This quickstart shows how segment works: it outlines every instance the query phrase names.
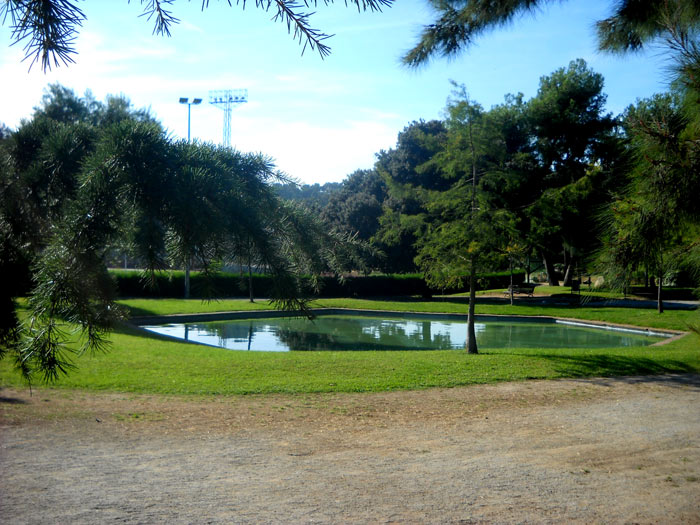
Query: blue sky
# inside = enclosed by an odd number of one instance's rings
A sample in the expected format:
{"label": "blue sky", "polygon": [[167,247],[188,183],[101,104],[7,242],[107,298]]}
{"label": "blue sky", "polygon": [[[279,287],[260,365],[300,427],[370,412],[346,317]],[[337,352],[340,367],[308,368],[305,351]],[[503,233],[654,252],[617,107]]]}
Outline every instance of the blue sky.
{"label": "blue sky", "polygon": [[240,150],[266,153],[274,158],[279,168],[304,183],[339,181],[356,169],[372,167],[377,151],[394,146],[398,132],[413,120],[441,118],[451,88],[450,79],[466,85],[471,97],[487,108],[502,101],[506,93],[522,92],[528,99],[536,94],[540,77],[568,64],[571,59],[584,58],[591,68],[605,76],[609,112],[618,113],[635,100],[665,90],[668,78],[666,60],[660,50],[623,58],[597,53],[593,22],[608,15],[610,0],[556,2],[501,29],[488,33],[456,60],[438,60],[415,71],[400,65],[400,57],[416,41],[421,25],[432,19],[425,0],[399,0],[383,13],[359,12],[341,4],[328,7],[319,5],[311,24],[331,35],[332,54],[324,60],[308,49],[302,57],[300,46],[286,33],[286,26],[270,21],[272,14],[256,9],[251,1],[246,9],[215,1],[202,13],[200,1],[176,0],[172,10],[182,23],[173,27],[171,38],[152,35],[152,24],[141,13],[140,1],[105,0],[79,3],[88,18],[77,41],[77,63],[44,73],[22,61],[22,47],[9,47],[9,28],[0,28],[0,76],[3,80],[0,120],[13,128],[32,113],[48,83],[59,82],[81,94],[89,88],[99,100],[110,94],[125,94],[136,107],[148,107],[174,137],[187,137],[187,108],[177,102],[180,97],[202,97],[205,103],[192,107],[191,130],[194,139],[221,143],[223,132],[223,110],[206,103],[210,90],[247,88],[250,102],[237,106],[232,115],[232,145]]}

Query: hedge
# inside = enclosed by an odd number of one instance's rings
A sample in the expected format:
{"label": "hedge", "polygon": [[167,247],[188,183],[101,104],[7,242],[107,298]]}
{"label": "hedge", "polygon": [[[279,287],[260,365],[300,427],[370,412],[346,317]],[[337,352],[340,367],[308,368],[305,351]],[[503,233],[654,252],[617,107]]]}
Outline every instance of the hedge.
{"label": "hedge", "polygon": [[[467,292],[469,287],[441,289],[429,288],[420,274],[396,274],[389,275],[349,276],[340,281],[335,276],[325,276],[321,278],[320,297],[422,296],[427,297],[437,294]],[[149,287],[139,271],[119,270],[112,270],[111,274],[115,277],[118,293],[122,297],[144,297],[181,298],[184,292],[184,272],[180,271],[163,272],[156,276],[154,287]],[[233,273],[220,273],[208,281],[198,272],[191,272],[191,298],[216,297],[248,297],[248,277]],[[498,272],[478,275],[477,289],[506,288],[510,283],[510,272]],[[272,277],[264,274],[254,274],[252,278],[254,295],[258,297],[269,297],[273,288]],[[514,273],[514,282],[518,284],[523,283],[525,276],[524,270]]]}

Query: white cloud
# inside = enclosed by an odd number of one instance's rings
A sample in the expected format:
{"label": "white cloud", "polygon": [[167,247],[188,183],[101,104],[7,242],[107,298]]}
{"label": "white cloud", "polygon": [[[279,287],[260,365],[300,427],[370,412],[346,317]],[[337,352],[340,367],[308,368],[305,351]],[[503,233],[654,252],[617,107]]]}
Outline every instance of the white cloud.
{"label": "white cloud", "polygon": [[397,129],[387,124],[374,121],[359,121],[344,123],[335,127],[319,126],[309,122],[276,122],[269,120],[238,119],[236,130],[232,130],[232,142],[236,148],[243,151],[262,152],[271,156],[276,160],[277,167],[291,176],[299,179],[306,183],[339,181],[357,169],[373,167],[375,155],[380,149],[392,147],[396,141]]}

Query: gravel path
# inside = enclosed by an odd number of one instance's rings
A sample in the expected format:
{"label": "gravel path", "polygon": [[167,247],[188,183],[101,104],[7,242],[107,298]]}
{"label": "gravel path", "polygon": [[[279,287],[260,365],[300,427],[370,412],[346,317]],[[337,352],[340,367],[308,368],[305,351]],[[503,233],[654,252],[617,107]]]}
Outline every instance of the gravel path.
{"label": "gravel path", "polygon": [[680,375],[642,378],[540,381],[409,392],[217,398],[181,398],[52,390],[27,391],[0,390],[0,523],[477,523],[700,523],[700,375]]}

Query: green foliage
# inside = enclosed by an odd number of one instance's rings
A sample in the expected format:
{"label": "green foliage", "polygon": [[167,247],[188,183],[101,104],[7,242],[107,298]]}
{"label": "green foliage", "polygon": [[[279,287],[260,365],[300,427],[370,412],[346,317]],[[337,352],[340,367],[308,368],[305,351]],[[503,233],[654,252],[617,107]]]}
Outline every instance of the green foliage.
{"label": "green foliage", "polygon": [[276,192],[282,199],[296,201],[301,203],[314,210],[319,210],[324,208],[328,203],[331,198],[341,187],[343,183],[331,182],[325,183],[322,185],[318,183],[310,184],[298,184],[294,182],[283,183],[275,183],[272,185]]}
{"label": "green foliage", "polygon": [[[192,264],[201,269],[201,294],[209,292],[212,277],[224,262],[239,258],[264,269],[273,277],[266,293],[278,307],[303,311],[307,296],[317,285],[318,274],[360,267],[367,246],[351,237],[331,230],[305,208],[280,201],[269,182],[286,180],[275,171],[270,159],[260,154],[246,154],[207,144],[174,142],[144,112],[132,112],[127,100],[111,98],[104,105],[87,96],[81,100],[71,91],[53,84],[33,117],[0,145],[1,188],[0,207],[0,272],[14,284],[2,288],[0,331],[1,357],[9,351],[27,379],[38,373],[50,381],[71,368],[69,354],[105,349],[105,335],[121,316],[114,302],[115,286],[104,265],[113,247],[128,249],[146,268],[144,279],[153,285],[158,272],[172,262],[184,266],[186,277]],[[22,323],[16,313],[16,297],[30,295],[28,316]],[[80,329],[82,342],[78,347],[70,344],[73,336],[62,327],[65,322]],[[28,288],[27,268],[32,282]]]}
{"label": "green foliage", "polygon": [[[606,248],[601,254],[601,265],[606,269],[609,282],[622,288],[630,285],[629,278],[635,269],[642,267],[658,279],[660,292],[664,278],[672,271],[683,267],[700,268],[700,213],[694,200],[687,196],[697,194],[700,187],[699,150],[697,146],[697,133],[680,106],[680,95],[660,95],[648,100],[643,100],[627,110],[625,121],[635,157],[626,192],[620,194],[605,216],[608,229]],[[658,309],[663,311],[660,293]]]}
{"label": "green foliage", "polygon": [[382,206],[387,197],[387,189],[386,184],[376,170],[357,170],[346,178],[337,190],[330,197],[326,205],[321,212],[321,217],[336,229],[352,235],[357,234],[358,238],[367,241],[377,234],[379,226],[379,218],[382,214]]}
{"label": "green foliage", "polygon": [[694,0],[677,0],[661,2],[649,0],[640,1],[627,0],[618,3],[612,15],[608,18],[597,23],[598,36],[601,49],[619,53],[638,51],[646,45],[662,39],[667,39],[672,36],[672,27],[680,25],[687,29],[697,28],[700,17],[700,6]]}
{"label": "green foliage", "polygon": [[[602,259],[608,275],[615,282],[625,281],[638,264],[657,274],[661,283],[667,272],[681,266],[697,266],[700,256],[698,233],[697,204],[687,196],[698,194],[699,189],[697,140],[699,127],[698,94],[700,90],[700,46],[698,42],[700,7],[694,0],[626,0],[613,3],[610,18],[596,22],[601,50],[625,54],[659,42],[672,59],[676,77],[673,89],[679,90],[681,104],[663,111],[660,99],[640,103],[626,118],[627,137],[614,133],[612,120],[603,114],[602,78],[587,70],[583,62],[573,62],[567,71],[562,70],[542,79],[539,94],[529,105],[530,119],[535,131],[537,156],[547,174],[535,188],[535,197],[520,228],[527,233],[528,243],[537,247],[544,260],[551,284],[555,285],[553,257],[564,249],[566,268],[590,265],[590,256],[597,248],[589,239],[603,236],[590,234],[596,230],[596,217],[611,199],[617,201],[607,215],[608,235]],[[453,56],[470,46],[475,38],[492,29],[508,24],[518,16],[547,4],[547,0],[474,0],[460,2],[432,2],[436,19],[425,27],[417,45],[405,55],[404,62],[412,66],[423,64],[435,56]],[[622,191],[628,177],[632,178],[627,193]]]}
{"label": "green foliage", "polygon": [[426,207],[430,215],[419,242],[420,249],[416,260],[425,273],[429,283],[434,286],[449,287],[462,284],[463,277],[469,274],[473,265],[481,268],[493,262],[494,244],[498,242],[498,232],[494,231],[493,210],[484,194],[482,184],[485,173],[489,170],[492,156],[489,146],[497,140],[488,124],[487,118],[481,106],[471,103],[462,87],[458,100],[452,101],[448,108],[450,116],[447,125],[449,131],[446,146],[431,162],[442,170],[450,184],[445,190],[426,192]]}
{"label": "green foliage", "polygon": [[638,17],[629,10],[624,14],[631,19],[618,24],[630,39],[619,40],[615,25],[609,26],[611,47],[621,50],[636,49],[646,41],[662,37],[674,61],[676,78],[669,93],[638,102],[627,110],[624,121],[634,162],[630,170],[627,190],[620,193],[605,217],[608,228],[606,245],[600,257],[611,282],[621,287],[628,286],[631,272],[640,267],[658,278],[658,311],[663,312],[662,285],[669,274],[682,268],[700,275],[700,212],[694,197],[700,189],[700,150],[697,145],[700,137],[698,94],[700,90],[700,52],[697,29],[700,22],[700,10],[696,2],[679,0],[649,5]]}
{"label": "green foliage", "polygon": [[[404,63],[415,67],[426,63],[435,56],[453,57],[470,47],[478,37],[490,30],[506,26],[524,14],[534,13],[552,0],[447,0],[430,2],[435,12],[435,19],[424,27],[417,43],[403,58]],[[697,27],[700,16],[700,7],[695,0],[622,0],[611,2],[612,13],[610,17],[596,22],[600,50],[621,53],[638,50],[662,38],[668,39],[674,37],[673,27],[682,27],[688,35]]]}
{"label": "green foliage", "polygon": [[386,255],[386,263],[382,269],[389,272],[411,272],[416,270],[414,259],[417,254],[416,240],[424,233],[426,211],[425,204],[427,191],[447,188],[449,184],[441,177],[440,167],[431,160],[444,149],[447,136],[445,125],[439,121],[421,121],[410,123],[398,136],[396,147],[379,153],[375,169],[385,183],[387,195],[382,204],[384,212],[379,219],[380,227],[373,239]]}
{"label": "green foliage", "polygon": [[[464,286],[467,275],[462,275],[459,283],[450,287],[429,287],[421,274],[395,274],[390,275],[346,276],[341,281],[333,276],[319,276],[316,282],[318,289],[315,295],[322,297],[355,297],[428,296],[463,292],[468,289]],[[119,297],[127,298],[178,298],[182,296],[184,271],[172,271],[156,273],[152,281],[148,280],[138,271],[110,270],[110,274],[114,277]],[[239,297],[247,295],[248,277],[237,274],[219,272],[211,276],[206,276],[198,272],[192,272],[192,297],[201,299]],[[492,272],[477,275],[477,285],[479,290],[506,288],[510,283],[510,272]],[[264,298],[273,297],[274,280],[271,274],[252,274],[252,283],[257,296]],[[521,269],[514,272],[514,283],[519,284],[524,281],[525,275]],[[303,288],[308,290],[312,288],[310,276],[302,277]]]}
{"label": "green foliage", "polygon": [[535,145],[534,150],[540,164],[540,177],[534,180],[534,199],[527,212],[529,225],[527,235],[530,244],[536,247],[545,262],[550,284],[557,285],[557,279],[553,277],[555,261],[560,253],[565,252],[565,284],[569,284],[574,266],[585,267],[589,256],[595,248],[598,209],[605,206],[615,180],[619,175],[616,162],[619,150],[613,146],[618,140],[613,133],[615,121],[603,113],[605,96],[602,92],[603,82],[602,76],[590,70],[584,61],[579,59],[541,79],[537,96],[529,102],[528,109]]}

